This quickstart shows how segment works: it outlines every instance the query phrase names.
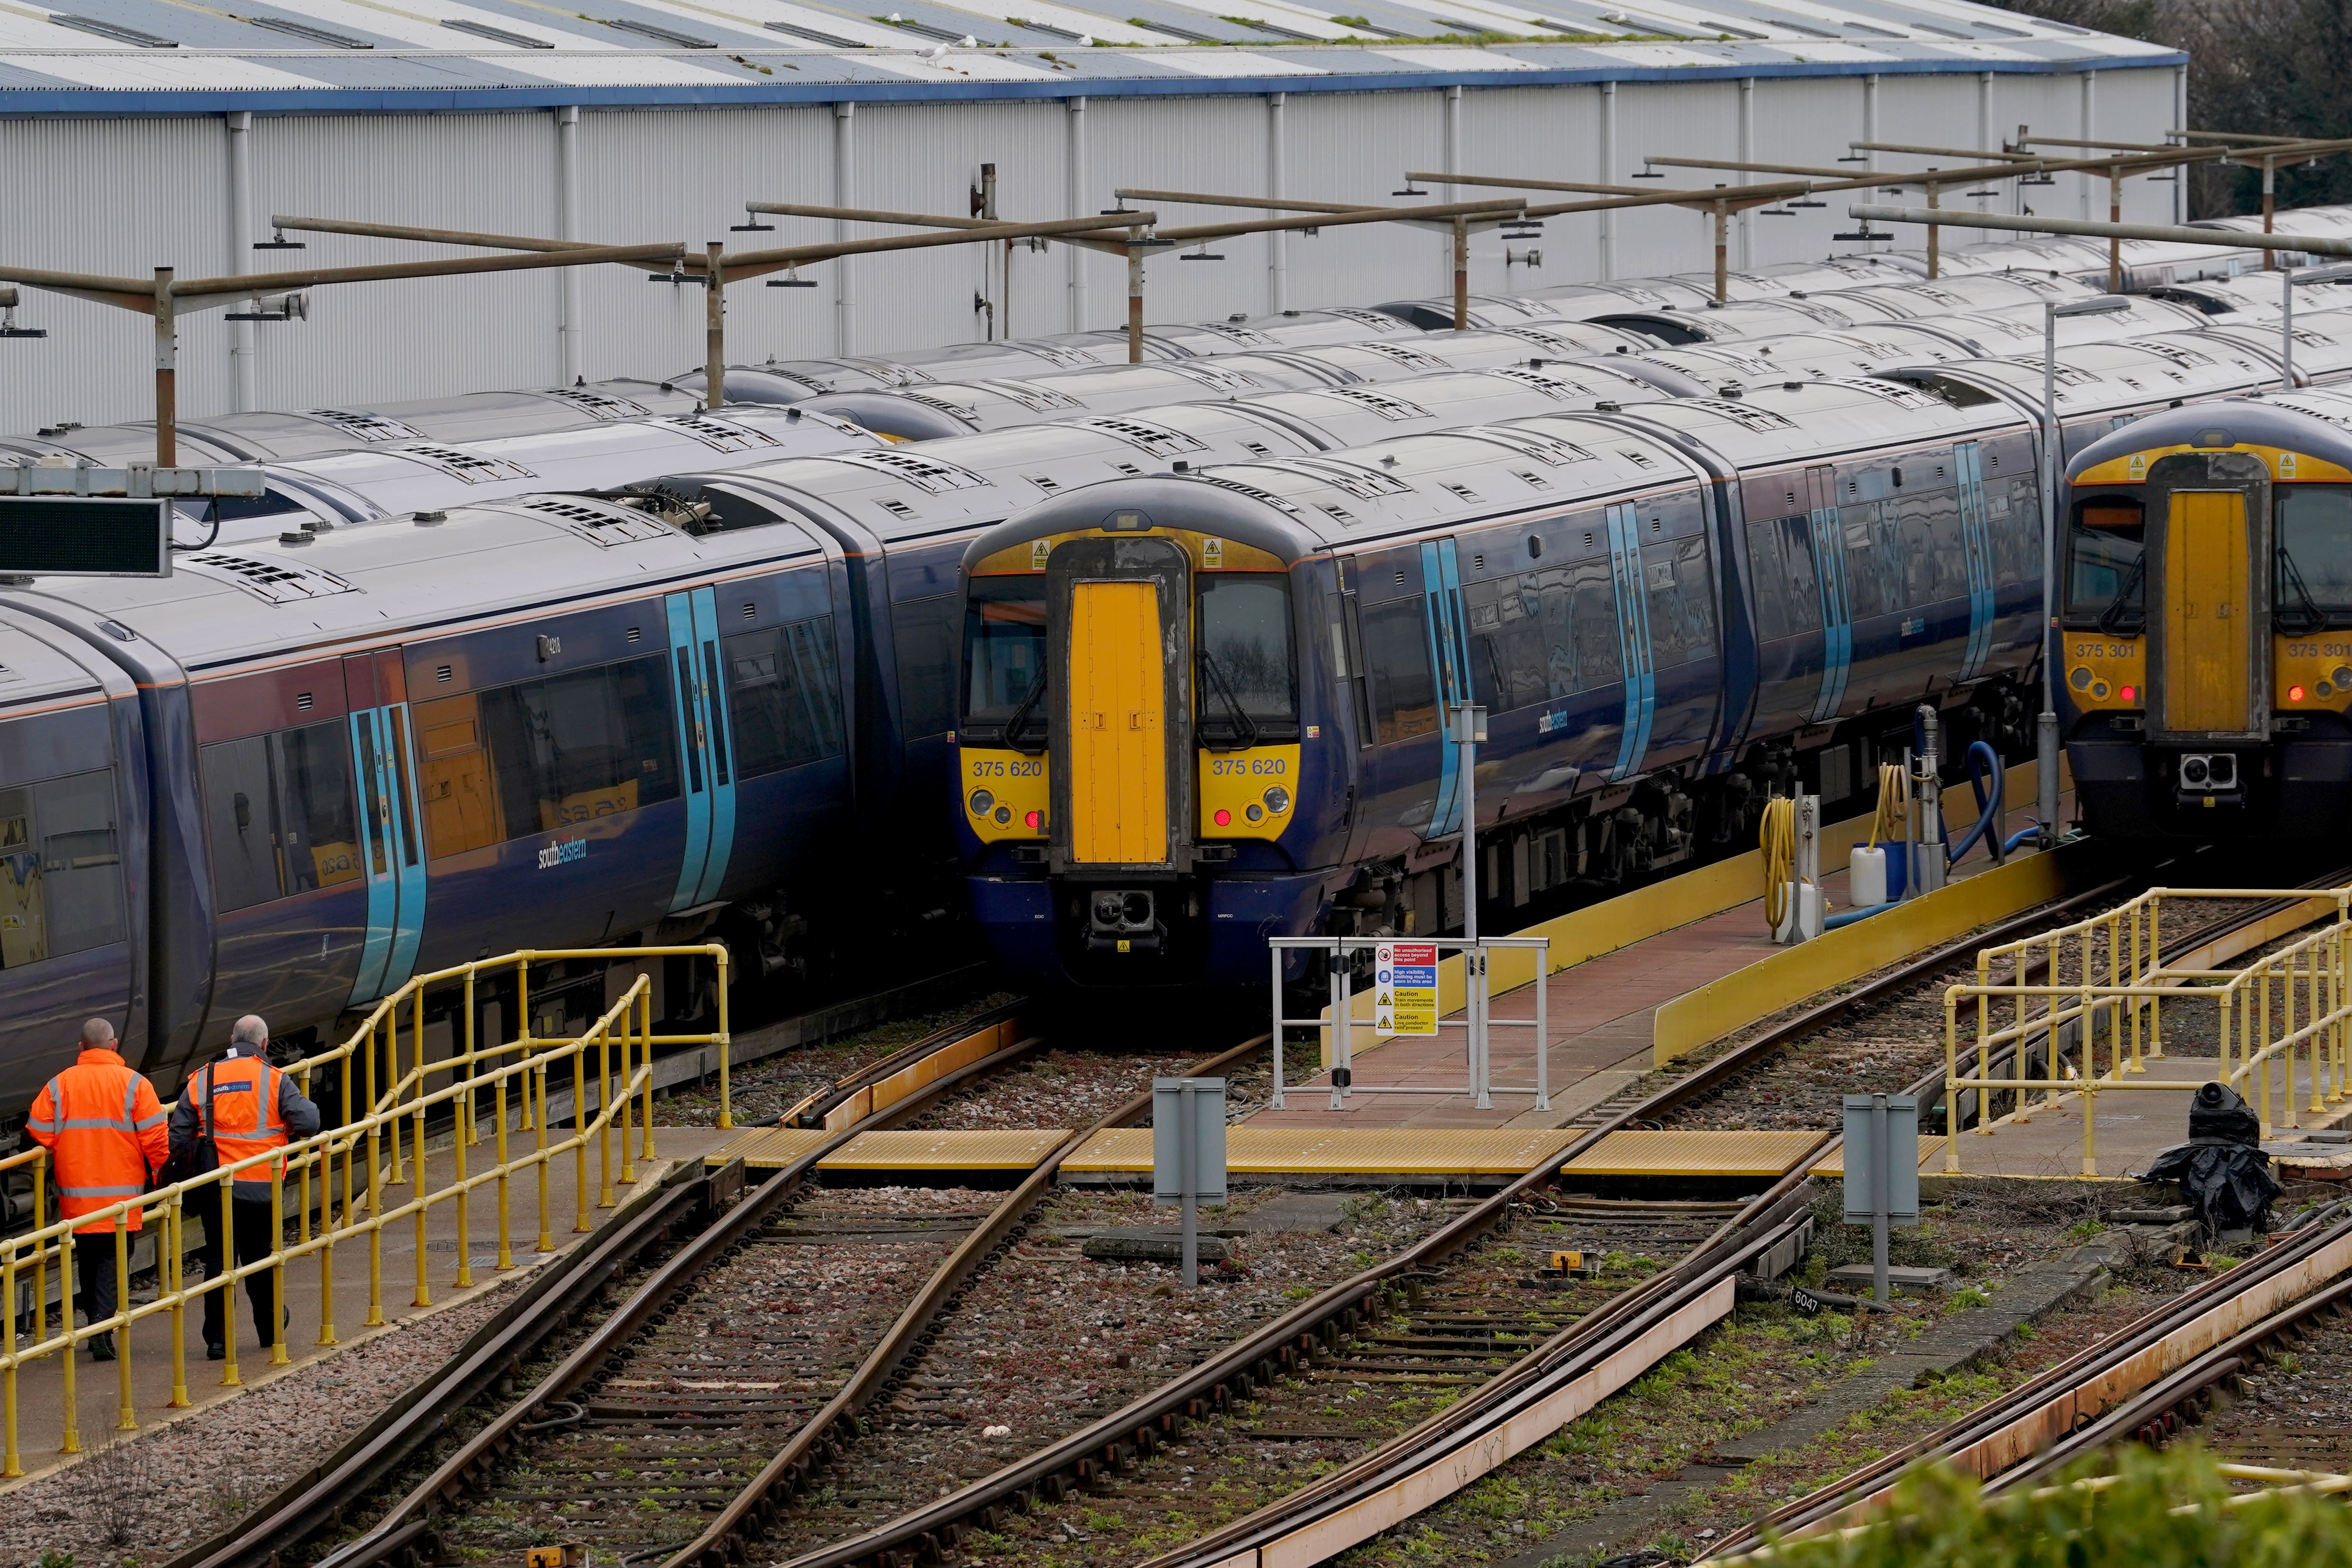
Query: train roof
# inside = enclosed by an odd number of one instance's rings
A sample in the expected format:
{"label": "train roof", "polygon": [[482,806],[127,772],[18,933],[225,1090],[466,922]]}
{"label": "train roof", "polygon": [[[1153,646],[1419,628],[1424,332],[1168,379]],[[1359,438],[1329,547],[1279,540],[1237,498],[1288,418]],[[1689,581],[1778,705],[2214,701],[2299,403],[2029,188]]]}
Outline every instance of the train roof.
{"label": "train roof", "polygon": [[[477,440],[602,426],[614,421],[694,411],[695,396],[670,384],[624,379],[571,387],[492,391],[376,405],[228,414],[180,421],[176,428],[184,458],[222,462],[294,459],[359,447],[416,440]],[[21,452],[84,457],[101,466],[152,459],[155,440],[152,422],[128,422],[106,426],[61,426],[2,443]]]}
{"label": "train roof", "polygon": [[2085,471],[2132,454],[2177,447],[2226,448],[2241,445],[2268,447],[2321,458],[2352,469],[2352,394],[2328,389],[2301,389],[2292,394],[2270,394],[2158,411],[2116,430],[2083,448],[2066,466],[2069,483]]}
{"label": "train roof", "polygon": [[[2294,366],[2300,377],[2340,376],[2352,372],[2352,309],[2296,313],[2293,331]],[[2204,335],[2247,347],[2267,359],[2275,359],[2281,348],[2281,322],[2276,317],[2267,321],[2215,322]]]}
{"label": "train roof", "polygon": [[1897,275],[1895,280],[1809,296],[1840,309],[1849,300],[1871,302],[1904,320],[2038,304],[2052,298],[2060,300],[2088,296],[2096,290],[2076,279],[2035,272],[1989,272],[1932,280]]}
{"label": "train roof", "polygon": [[[2056,358],[2055,391],[2058,414],[2072,419],[2133,411],[2176,400],[2212,399],[2255,389],[2279,375],[2275,364],[2244,343],[2215,331],[2197,331],[2147,336],[2126,341],[2060,346]],[[1929,368],[1897,367],[1886,374],[1927,386],[1939,395],[1964,403],[1990,396],[2029,412],[2042,408],[2043,369],[2040,353],[1971,360]]]}
{"label": "train roof", "polygon": [[1917,387],[1886,378],[1857,376],[1760,383],[1736,398],[1688,398],[1654,403],[1625,412],[1626,421],[1665,430],[1703,447],[1738,470],[1779,468],[1906,444],[1959,438],[2021,426],[2016,413],[1985,405],[1960,407]]}
{"label": "train roof", "polygon": [[[77,706],[104,699],[110,682],[92,668],[103,668],[102,661],[76,647],[68,637],[30,618],[22,625],[0,617],[0,721],[23,717],[60,707]],[[57,771],[55,765],[24,754],[24,745],[11,728],[0,726],[0,766],[6,766],[10,779],[34,778]]]}
{"label": "train roof", "polygon": [[[2230,279],[2204,279],[2162,286],[2150,291],[2154,296],[2200,312],[2210,320],[2274,320],[2282,313],[2281,279],[2294,276],[2290,270],[2244,273]],[[2331,278],[2293,282],[2296,316],[2352,309],[2352,278]]]}
{"label": "train roof", "polygon": [[[1503,296],[1472,293],[1467,298],[1470,324],[1473,328],[1503,327],[1555,318],[1562,313],[1551,309],[1549,301],[1535,296]],[[1429,332],[1454,330],[1454,300],[1451,294],[1425,299],[1388,301],[1377,307],[1378,310]]]}
{"label": "train roof", "polygon": [[691,534],[682,515],[589,496],[530,494],[451,510],[438,523],[400,518],[300,536],[302,545],[264,541],[175,555],[172,576],[161,579],[37,578],[5,597],[37,595],[117,620],[193,671],[290,655],[297,650],[495,617],[518,617],[582,596],[656,592],[666,582],[823,554],[818,537],[782,517],[759,512],[756,525]]}
{"label": "train roof", "polygon": [[1630,310],[1598,317],[1604,323],[1646,333],[1673,345],[1769,336],[1818,330],[1841,331],[1863,321],[1901,319],[1869,300],[1861,300],[1849,310],[1827,297],[1801,299],[1791,296],[1690,309]]}
{"label": "train roof", "polygon": [[1950,363],[1973,356],[1955,340],[1924,324],[1874,323],[1843,331],[1817,331],[1648,351],[1641,360],[1681,371],[1717,389],[1727,382],[1738,385],[1785,379],[1789,376],[1870,375],[1894,364]]}

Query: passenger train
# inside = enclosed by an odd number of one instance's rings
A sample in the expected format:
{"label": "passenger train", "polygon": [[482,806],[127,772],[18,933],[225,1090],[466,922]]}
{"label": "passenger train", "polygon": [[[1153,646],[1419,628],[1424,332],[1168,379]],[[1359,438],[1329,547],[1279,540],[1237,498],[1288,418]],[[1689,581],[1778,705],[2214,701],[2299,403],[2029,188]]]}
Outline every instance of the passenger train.
{"label": "passenger train", "polygon": [[[845,932],[929,913],[961,850],[979,917],[1017,965],[1055,979],[1257,979],[1265,930],[1431,928],[1458,921],[1441,868],[1460,801],[1430,731],[1442,695],[1482,694],[1497,715],[1481,824],[1498,910],[1568,882],[1642,874],[1740,837],[1757,798],[1798,778],[1836,797],[1865,786],[1876,751],[1923,694],[2013,751],[2029,707],[2032,378],[1993,341],[1897,310],[1712,311],[1685,279],[1575,287],[1608,303],[1424,337],[1402,306],[1155,330],[1142,367],[1103,334],[730,371],[738,404],[707,423],[775,439],[725,451],[699,433],[692,378],[192,422],[181,428],[192,458],[264,462],[283,510],[230,519],[166,581],[39,581],[0,590],[0,992],[9,1003],[0,1106],[16,1109],[68,1054],[76,1019],[120,1010],[132,1056],[164,1089],[244,1011],[314,1036],[424,968],[520,942],[627,945],[718,934],[752,975],[819,967]],[[2135,341],[2063,348],[2069,451],[2105,439],[2116,421],[2257,387],[2280,372],[2254,324],[2137,321]],[[1158,741],[1162,845],[1098,805],[1145,751],[1046,672],[1142,632],[1149,614],[1186,649],[1162,669]],[[152,434],[131,425],[9,439],[16,460],[142,458]],[[1885,285],[1885,260],[1742,278],[1747,297]],[[2298,323],[2299,377],[2352,374],[2352,325],[2315,313]],[[581,1016],[601,1005],[606,973],[587,965],[540,1002]],[[450,473],[419,447],[500,454],[530,475]],[[1980,313],[2019,283],[1937,287]],[[1097,570],[1129,591],[1097,602],[1071,616]],[[1714,323],[1669,346],[1659,312]],[[673,1016],[708,1005],[664,970]],[[1119,893],[1119,936],[1092,924],[1103,892]]]}
{"label": "passenger train", "polygon": [[2170,409],[2115,432],[2074,455],[2066,474],[2063,557],[2053,639],[2061,730],[2085,816],[2101,833],[2122,837],[2330,837],[2345,833],[2352,794],[2352,395],[2328,388]]}

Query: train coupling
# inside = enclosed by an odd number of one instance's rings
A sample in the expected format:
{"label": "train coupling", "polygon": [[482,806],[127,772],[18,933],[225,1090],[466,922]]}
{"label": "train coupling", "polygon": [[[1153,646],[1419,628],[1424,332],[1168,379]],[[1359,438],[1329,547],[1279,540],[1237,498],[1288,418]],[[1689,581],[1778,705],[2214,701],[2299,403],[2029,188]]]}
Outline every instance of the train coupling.
{"label": "train coupling", "polygon": [[1166,937],[1166,926],[1157,918],[1155,895],[1151,890],[1102,889],[1093,891],[1088,899],[1086,945],[1089,952],[1154,952],[1160,950]]}
{"label": "train coupling", "polygon": [[2179,759],[2176,775],[2178,780],[2177,799],[2181,805],[2209,808],[2244,804],[2238,759],[2232,752],[2185,753]]}

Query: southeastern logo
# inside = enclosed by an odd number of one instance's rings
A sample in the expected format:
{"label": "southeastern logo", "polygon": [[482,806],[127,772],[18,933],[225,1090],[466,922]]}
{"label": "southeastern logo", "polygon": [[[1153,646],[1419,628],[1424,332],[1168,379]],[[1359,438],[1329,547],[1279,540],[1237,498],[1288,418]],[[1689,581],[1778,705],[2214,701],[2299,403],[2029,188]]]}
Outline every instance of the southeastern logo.
{"label": "southeastern logo", "polygon": [[587,852],[587,841],[583,837],[551,843],[539,851],[537,861],[538,868],[546,869],[566,863],[583,859]]}

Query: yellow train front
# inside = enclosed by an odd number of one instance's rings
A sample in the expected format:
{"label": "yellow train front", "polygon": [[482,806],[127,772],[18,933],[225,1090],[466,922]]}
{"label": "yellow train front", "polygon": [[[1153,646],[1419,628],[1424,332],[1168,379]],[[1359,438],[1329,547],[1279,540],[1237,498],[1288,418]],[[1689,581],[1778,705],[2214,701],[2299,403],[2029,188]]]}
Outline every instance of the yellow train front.
{"label": "yellow train front", "polygon": [[2315,391],[2171,409],[2126,425],[2083,449],[2069,462],[2062,518],[2063,558],[2051,635],[2063,733],[2084,817],[2095,833],[2120,837],[2302,837],[2342,833],[2352,797],[2352,396]]}

